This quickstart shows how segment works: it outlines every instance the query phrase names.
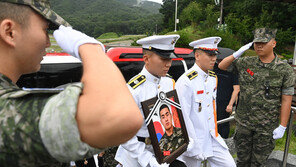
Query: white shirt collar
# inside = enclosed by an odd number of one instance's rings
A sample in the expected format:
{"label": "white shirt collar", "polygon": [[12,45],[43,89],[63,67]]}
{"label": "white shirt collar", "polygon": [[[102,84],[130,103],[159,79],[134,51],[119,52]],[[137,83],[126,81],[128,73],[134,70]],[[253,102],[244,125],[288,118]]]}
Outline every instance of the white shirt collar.
{"label": "white shirt collar", "polygon": [[159,84],[160,80],[161,79],[153,75],[147,70],[145,66],[144,67],[141,72],[142,75],[145,75],[147,81],[153,82],[154,83]]}
{"label": "white shirt collar", "polygon": [[201,76],[206,79],[208,77],[208,73],[205,73],[195,62],[193,68],[193,69],[197,71],[199,76]]}

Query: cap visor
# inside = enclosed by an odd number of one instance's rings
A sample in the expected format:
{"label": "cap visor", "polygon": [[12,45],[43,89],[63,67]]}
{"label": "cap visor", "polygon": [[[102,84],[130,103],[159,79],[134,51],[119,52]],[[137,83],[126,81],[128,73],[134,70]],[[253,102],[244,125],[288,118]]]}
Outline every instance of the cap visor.
{"label": "cap visor", "polygon": [[262,38],[257,38],[252,41],[254,42],[264,42],[265,43],[270,41],[272,39]]}
{"label": "cap visor", "polygon": [[221,53],[218,51],[204,50],[203,51],[212,55],[217,55]]}
{"label": "cap visor", "polygon": [[50,30],[54,30],[58,28],[59,28],[60,25],[63,25],[67,27],[68,26],[72,26],[60,16],[52,10],[49,8],[44,8],[43,11],[42,11],[34,6],[30,5],[30,7],[31,7],[37,12],[44,17],[50,22],[49,28]]}
{"label": "cap visor", "polygon": [[174,58],[178,58],[174,52],[169,53],[161,52],[163,53],[157,52],[156,51],[157,55],[161,56],[159,57],[168,58],[172,58],[170,59]]}

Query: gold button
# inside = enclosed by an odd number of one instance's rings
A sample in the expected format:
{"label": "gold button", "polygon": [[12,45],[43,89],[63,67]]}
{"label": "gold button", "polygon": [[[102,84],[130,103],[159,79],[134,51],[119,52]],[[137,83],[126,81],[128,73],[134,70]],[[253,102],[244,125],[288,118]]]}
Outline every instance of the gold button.
{"label": "gold button", "polygon": [[209,92],[205,93],[208,94],[209,94]]}
{"label": "gold button", "polygon": [[158,85],[158,89],[160,89],[160,85]]}
{"label": "gold button", "polygon": [[211,105],[209,104],[206,106],[209,107]]}

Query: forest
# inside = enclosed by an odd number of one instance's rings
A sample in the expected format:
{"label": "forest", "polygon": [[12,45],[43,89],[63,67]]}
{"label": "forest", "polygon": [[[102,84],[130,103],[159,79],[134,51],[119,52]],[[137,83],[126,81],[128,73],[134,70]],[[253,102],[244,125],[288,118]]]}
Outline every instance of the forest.
{"label": "forest", "polygon": [[[177,45],[183,47],[188,47],[188,43],[193,39],[216,35],[222,37],[221,46],[236,49],[252,40],[253,36],[253,30],[260,27],[268,27],[277,29],[277,51],[287,58],[292,57],[296,36],[296,0],[223,0],[223,11],[222,24],[219,24],[218,19],[220,17],[222,0],[219,5],[214,2],[218,0],[178,0],[178,18],[180,21],[177,27],[177,32],[182,36]],[[98,37],[104,33],[113,32],[119,35],[134,34],[145,34],[145,35],[173,33],[175,26],[175,0],[164,0],[162,5],[157,3],[146,1],[138,5],[136,0],[65,0],[61,1],[57,0],[50,0],[54,10],[68,21],[74,28],[94,37]]]}

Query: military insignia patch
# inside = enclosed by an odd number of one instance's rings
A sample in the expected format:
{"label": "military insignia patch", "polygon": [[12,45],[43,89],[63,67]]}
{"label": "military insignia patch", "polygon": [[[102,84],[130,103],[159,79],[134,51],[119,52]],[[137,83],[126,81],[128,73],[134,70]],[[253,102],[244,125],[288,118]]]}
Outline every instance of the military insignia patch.
{"label": "military insignia patch", "polygon": [[255,73],[248,68],[247,71],[252,77],[254,74]]}
{"label": "military insignia patch", "polygon": [[143,75],[139,75],[137,76],[132,79],[127,83],[134,89],[135,89],[140,85],[146,81],[146,77]]}
{"label": "military insignia patch", "polygon": [[190,72],[188,75],[187,73],[187,77],[191,80],[198,76],[198,73],[195,71]]}
{"label": "military insignia patch", "polygon": [[217,44],[219,42],[219,38],[216,38],[214,42],[214,44]]}
{"label": "military insignia patch", "polygon": [[175,44],[178,38],[176,38],[178,37],[174,38],[171,44],[173,44],[171,45]]}

